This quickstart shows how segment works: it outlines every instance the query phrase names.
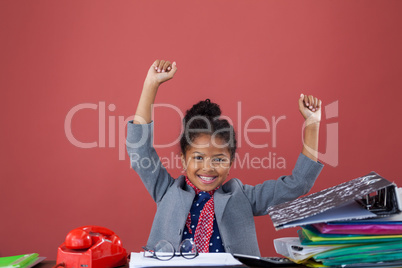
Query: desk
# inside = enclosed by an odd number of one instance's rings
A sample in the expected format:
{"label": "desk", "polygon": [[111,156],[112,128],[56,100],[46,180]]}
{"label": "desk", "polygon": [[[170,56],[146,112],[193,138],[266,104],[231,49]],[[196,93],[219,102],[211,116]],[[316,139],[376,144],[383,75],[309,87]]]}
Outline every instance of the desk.
{"label": "desk", "polygon": [[[55,266],[56,265],[56,261],[49,260],[45,260],[33,267],[34,268],[51,268]],[[242,265],[240,266],[236,266],[234,267],[243,268],[248,268],[248,266]],[[120,268],[129,268],[129,265],[127,264],[124,266],[120,266]],[[212,268],[214,267],[208,266],[203,266],[206,268]],[[228,266],[219,266],[220,268],[225,267],[230,267]],[[306,266],[299,265],[299,267],[304,267]],[[285,268],[287,267],[282,267]],[[292,268],[294,268],[293,266]]]}

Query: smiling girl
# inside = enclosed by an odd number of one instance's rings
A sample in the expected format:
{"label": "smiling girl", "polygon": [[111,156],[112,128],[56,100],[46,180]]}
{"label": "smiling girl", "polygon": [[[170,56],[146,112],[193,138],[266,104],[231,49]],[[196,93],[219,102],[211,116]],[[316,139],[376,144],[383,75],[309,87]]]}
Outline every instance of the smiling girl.
{"label": "smiling girl", "polygon": [[[197,103],[187,111],[183,123],[184,129],[180,142],[182,163],[185,174],[175,179],[171,177],[161,163],[153,145],[153,133],[152,108],[159,86],[173,77],[177,70],[176,62],[156,60],[149,69],[134,119],[128,123],[127,148],[132,167],[138,174],[157,205],[157,210],[146,247],[152,248],[161,240],[167,240],[177,249],[184,239],[193,239],[199,252],[226,252],[260,256],[253,216],[266,215],[268,207],[294,199],[308,192],[313,185],[323,166],[317,159],[319,126],[321,118],[321,101],[314,97],[301,95],[299,99],[299,109],[306,122],[304,132],[304,145],[291,175],[280,177],[276,180],[268,180],[255,186],[243,184],[237,177],[226,181],[235,158],[236,146],[236,136],[232,125],[225,119],[220,118],[221,112],[220,107],[208,99]],[[140,165],[146,161],[147,165]]]}

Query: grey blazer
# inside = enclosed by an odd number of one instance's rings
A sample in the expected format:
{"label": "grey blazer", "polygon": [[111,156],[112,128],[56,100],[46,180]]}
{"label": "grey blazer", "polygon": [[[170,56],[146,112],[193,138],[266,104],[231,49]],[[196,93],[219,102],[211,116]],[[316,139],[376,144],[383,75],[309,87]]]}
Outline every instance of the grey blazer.
{"label": "grey blazer", "polygon": [[[226,252],[260,256],[253,216],[266,215],[268,207],[277,204],[292,200],[308,192],[313,185],[323,166],[320,162],[316,162],[305,156],[300,154],[291,175],[280,177],[276,180],[268,180],[255,186],[245,185],[238,179],[230,179],[214,193],[215,213],[218,226]],[[182,239],[182,232],[195,195],[194,189],[186,184],[183,174],[176,179],[172,178],[163,166],[153,146],[153,121],[149,124],[134,124],[131,120],[128,124],[127,143],[127,149],[130,159],[132,168],[137,172],[146,188],[157,204],[157,209],[147,244],[152,247],[160,240],[164,239],[170,241],[177,249]]]}

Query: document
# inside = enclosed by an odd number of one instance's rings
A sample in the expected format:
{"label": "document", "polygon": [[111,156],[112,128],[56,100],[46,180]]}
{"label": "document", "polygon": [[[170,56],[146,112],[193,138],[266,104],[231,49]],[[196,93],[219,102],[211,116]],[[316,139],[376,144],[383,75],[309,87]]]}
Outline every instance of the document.
{"label": "document", "polygon": [[297,263],[303,262],[317,254],[328,251],[338,248],[345,247],[345,245],[332,245],[312,246],[302,245],[298,237],[286,237],[284,238],[279,238],[274,240],[274,246],[277,253],[282,255]]}
{"label": "document", "polygon": [[176,266],[174,267],[183,266],[231,266],[242,265],[242,263],[237,260],[229,253],[199,253],[199,256],[193,259],[186,259],[182,257],[175,257],[167,261],[162,261],[155,258],[149,257],[144,257],[144,252],[132,252],[129,265],[130,268],[143,267],[169,267]]}

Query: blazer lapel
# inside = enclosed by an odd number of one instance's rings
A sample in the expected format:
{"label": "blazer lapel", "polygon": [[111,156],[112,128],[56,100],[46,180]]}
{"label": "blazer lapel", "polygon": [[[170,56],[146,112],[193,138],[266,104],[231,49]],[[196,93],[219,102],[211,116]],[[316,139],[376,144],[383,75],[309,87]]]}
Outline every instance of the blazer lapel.
{"label": "blazer lapel", "polygon": [[216,219],[218,224],[219,225],[221,221],[224,211],[228,201],[231,197],[231,194],[229,193],[224,193],[222,189],[223,188],[221,188],[217,190],[214,195],[214,203]]}
{"label": "blazer lapel", "polygon": [[187,219],[189,211],[190,211],[195,195],[195,193],[194,189],[190,188],[192,187],[186,184],[188,183],[184,183],[184,189],[180,187],[179,188],[178,195],[180,196],[181,202],[181,206],[183,207],[179,210],[180,212],[179,218],[180,216],[181,220],[182,218]]}

